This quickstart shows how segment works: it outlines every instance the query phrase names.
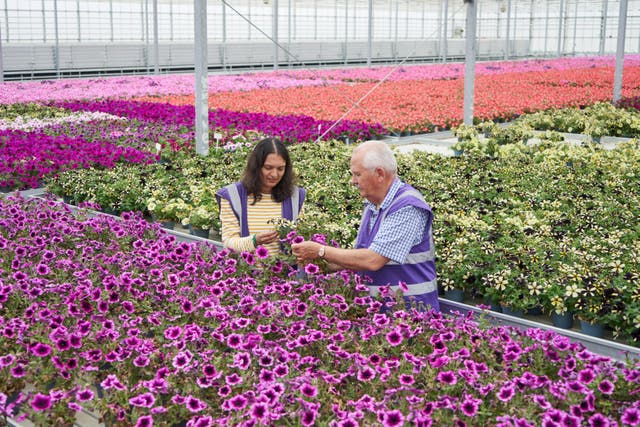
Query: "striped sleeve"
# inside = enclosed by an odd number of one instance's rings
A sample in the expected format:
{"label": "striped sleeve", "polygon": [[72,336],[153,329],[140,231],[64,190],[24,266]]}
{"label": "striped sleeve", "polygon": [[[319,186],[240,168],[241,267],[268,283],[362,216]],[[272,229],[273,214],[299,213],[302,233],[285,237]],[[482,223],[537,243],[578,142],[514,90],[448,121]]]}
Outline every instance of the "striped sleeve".
{"label": "striped sleeve", "polygon": [[240,236],[240,226],[228,200],[220,199],[220,206],[221,235],[223,246],[225,246],[239,252],[244,251],[252,251],[255,249],[253,245],[251,236],[243,237]]}

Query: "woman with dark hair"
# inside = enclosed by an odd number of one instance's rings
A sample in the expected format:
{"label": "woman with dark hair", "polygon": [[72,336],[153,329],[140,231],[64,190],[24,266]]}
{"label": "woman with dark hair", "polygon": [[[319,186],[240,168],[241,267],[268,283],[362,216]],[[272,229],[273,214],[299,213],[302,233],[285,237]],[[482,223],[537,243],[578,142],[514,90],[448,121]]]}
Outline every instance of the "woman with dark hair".
{"label": "woman with dark hair", "polygon": [[294,184],[295,178],[288,150],[280,140],[273,138],[267,138],[258,142],[249,157],[241,181],[226,186],[219,190],[216,195],[220,208],[220,216],[222,227],[221,233],[224,246],[237,251],[253,251],[259,245],[268,249],[270,254],[278,253],[279,249],[278,234],[274,227],[274,220],[282,218],[292,221],[297,219],[302,209],[306,191]]}

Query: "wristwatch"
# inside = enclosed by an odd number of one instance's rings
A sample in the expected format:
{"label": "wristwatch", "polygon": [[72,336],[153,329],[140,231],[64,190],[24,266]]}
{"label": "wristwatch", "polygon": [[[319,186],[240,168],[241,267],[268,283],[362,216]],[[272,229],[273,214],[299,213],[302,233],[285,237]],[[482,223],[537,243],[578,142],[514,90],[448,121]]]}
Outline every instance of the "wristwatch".
{"label": "wristwatch", "polygon": [[320,257],[324,257],[325,253],[325,246],[321,246],[318,252],[318,256]]}

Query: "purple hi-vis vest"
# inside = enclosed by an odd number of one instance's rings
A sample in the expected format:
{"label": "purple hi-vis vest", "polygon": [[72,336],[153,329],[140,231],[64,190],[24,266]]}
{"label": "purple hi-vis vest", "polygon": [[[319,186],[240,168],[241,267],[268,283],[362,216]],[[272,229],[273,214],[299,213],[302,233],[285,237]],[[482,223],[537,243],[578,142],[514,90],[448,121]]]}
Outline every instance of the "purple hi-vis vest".
{"label": "purple hi-vis vest", "polygon": [[[216,197],[219,204],[222,197],[229,202],[233,211],[239,222],[241,237],[249,236],[247,213],[248,193],[240,181],[226,186],[216,192]],[[295,221],[298,217],[303,204],[306,192],[303,188],[295,186],[291,197],[282,202],[282,217],[288,220]]]}
{"label": "purple hi-vis vest", "polygon": [[430,307],[439,312],[438,293],[436,279],[435,256],[435,250],[432,232],[432,212],[430,207],[419,192],[408,184],[404,183],[397,192],[388,208],[380,212],[370,231],[371,210],[365,208],[356,242],[356,248],[368,248],[373,241],[385,217],[406,206],[413,206],[429,212],[428,222],[420,243],[412,247],[403,263],[398,263],[391,260],[377,271],[364,271],[360,273],[373,279],[369,288],[372,296],[378,295],[380,286],[388,286],[395,291],[400,290],[399,282],[404,282],[409,290],[401,291],[407,305],[412,305],[423,311]]}

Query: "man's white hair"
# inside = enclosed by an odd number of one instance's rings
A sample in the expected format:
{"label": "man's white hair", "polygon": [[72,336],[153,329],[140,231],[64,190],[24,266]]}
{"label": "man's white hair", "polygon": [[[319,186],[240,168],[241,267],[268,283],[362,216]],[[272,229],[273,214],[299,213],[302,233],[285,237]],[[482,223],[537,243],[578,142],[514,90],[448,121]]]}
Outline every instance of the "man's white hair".
{"label": "man's white hair", "polygon": [[357,146],[353,149],[352,156],[362,152],[362,163],[363,167],[369,170],[372,170],[379,167],[392,174],[397,174],[397,162],[394,154],[389,145],[383,142],[374,140],[369,140]]}

